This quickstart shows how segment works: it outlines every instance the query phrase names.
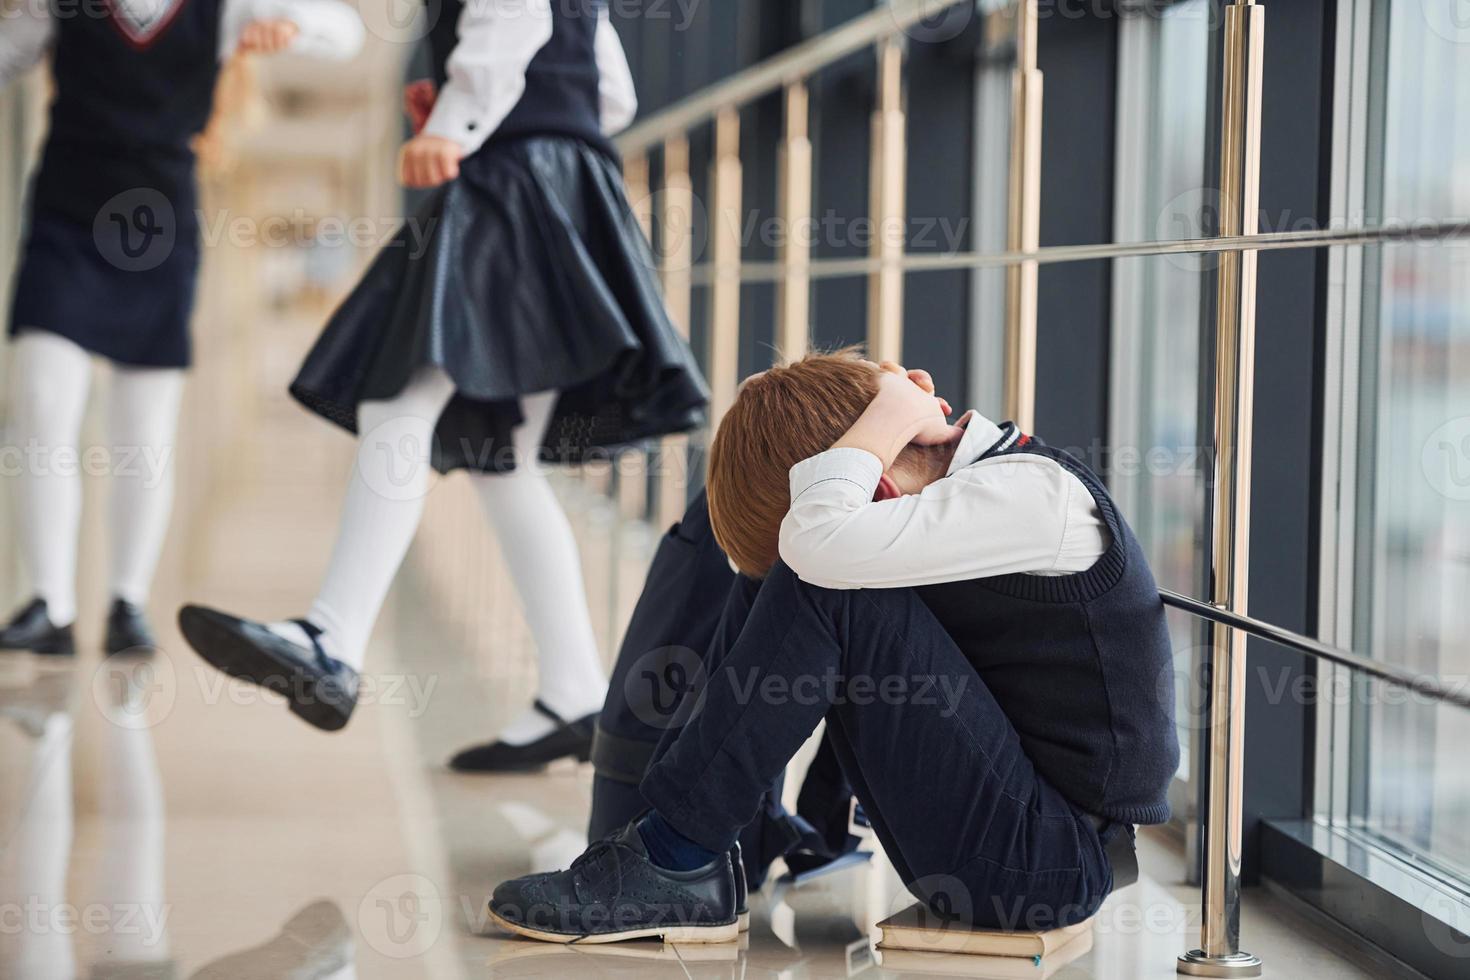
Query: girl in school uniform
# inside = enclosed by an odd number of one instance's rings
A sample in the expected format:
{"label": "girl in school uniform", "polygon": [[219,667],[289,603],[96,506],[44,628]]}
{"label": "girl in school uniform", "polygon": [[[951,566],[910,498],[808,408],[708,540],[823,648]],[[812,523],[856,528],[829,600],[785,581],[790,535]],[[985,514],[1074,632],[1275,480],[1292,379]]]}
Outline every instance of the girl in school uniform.
{"label": "girl in school uniform", "polygon": [[197,202],[191,141],[208,122],[221,61],[237,52],[270,53],[286,50],[332,59],[349,59],[360,49],[365,31],[355,11],[334,0],[111,0],[87,6],[42,0],[0,0],[0,87],[27,71],[51,49],[55,87],[48,138],[31,193],[28,228],[10,319],[14,376],[9,390],[9,444],[21,466],[14,480],[21,555],[35,595],[0,631],[0,648],[54,655],[74,653],[76,559],[82,495],[77,445],[96,355],[112,363],[108,411],[111,488],[111,604],[104,651],[150,651],[155,641],[143,611],[169,521],[172,499],[172,445],[190,348],[189,327],[199,260]]}
{"label": "girl in school uniform", "polygon": [[[342,728],[356,704],[358,680],[373,623],[419,522],[433,470],[468,470],[513,575],[537,646],[539,681],[536,699],[491,742],[459,754],[451,765],[466,770],[532,769],[560,756],[586,757],[607,683],[586,606],[577,543],[541,467],[546,461],[575,462],[608,447],[692,428],[701,423],[707,390],[662,302],[648,245],[624,194],[619,163],[607,136],[631,122],[636,103],[628,66],[603,0],[447,0],[429,37],[438,75],[426,123],[400,154],[401,183],[438,189],[381,254],[329,323],[290,389],[307,408],[359,436],[359,448],[329,569],[315,602],[299,620],[264,624],[194,605],[181,610],[180,625],[193,648],[219,669],[284,693],[294,714],[325,730]],[[410,103],[428,103],[418,85],[410,87]]]}

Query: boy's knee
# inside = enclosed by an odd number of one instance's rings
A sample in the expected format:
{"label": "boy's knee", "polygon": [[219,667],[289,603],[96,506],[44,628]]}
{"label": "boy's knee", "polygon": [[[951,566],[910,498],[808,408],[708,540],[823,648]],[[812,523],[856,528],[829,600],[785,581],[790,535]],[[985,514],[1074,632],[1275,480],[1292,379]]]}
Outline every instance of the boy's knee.
{"label": "boy's knee", "polygon": [[762,582],[761,592],[770,591],[786,595],[805,603],[825,608],[834,608],[845,603],[848,597],[848,590],[835,590],[804,581],[784,562],[778,560]]}

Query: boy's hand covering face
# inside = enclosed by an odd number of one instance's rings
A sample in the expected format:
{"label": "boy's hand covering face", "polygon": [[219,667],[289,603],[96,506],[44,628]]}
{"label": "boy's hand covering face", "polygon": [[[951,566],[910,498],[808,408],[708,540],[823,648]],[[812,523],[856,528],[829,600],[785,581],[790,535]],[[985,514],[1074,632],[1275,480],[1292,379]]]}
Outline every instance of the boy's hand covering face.
{"label": "boy's hand covering face", "polygon": [[834,446],[864,449],[881,459],[886,471],[907,444],[934,445],[945,443],[955,436],[956,429],[946,421],[950,408],[947,402],[935,396],[932,378],[924,371],[908,371],[893,362],[879,364],[880,374],[878,394],[853,426]]}

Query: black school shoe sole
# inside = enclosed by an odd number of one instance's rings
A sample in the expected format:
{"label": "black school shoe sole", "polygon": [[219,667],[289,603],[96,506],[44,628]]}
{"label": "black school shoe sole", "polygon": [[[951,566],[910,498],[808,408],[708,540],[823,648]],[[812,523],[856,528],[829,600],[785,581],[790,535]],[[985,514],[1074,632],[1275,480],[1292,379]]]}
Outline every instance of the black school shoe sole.
{"label": "black school shoe sole", "polygon": [[634,822],[618,832],[592,845],[567,870],[526,876],[498,885],[488,904],[488,916],[499,928],[522,937],[556,944],[601,944],[657,937],[668,943],[708,944],[738,941],[740,932],[736,907],[736,885],[727,851],[703,868],[679,873],[660,868],[650,862]]}
{"label": "black school shoe sole", "polygon": [[38,656],[51,657],[73,657],[77,652],[72,627],[67,627],[57,631],[54,635],[30,642],[10,642],[0,643],[0,652],[17,653],[31,653]]}
{"label": "black school shoe sole", "polygon": [[551,943],[585,945],[605,944],[637,939],[660,938],[663,942],[673,944],[717,944],[737,941],[740,934],[738,923],[706,926],[687,926],[657,925],[607,933],[568,933],[539,930],[527,925],[502,917],[491,908],[488,912],[490,920],[503,930],[525,938]]}
{"label": "black school shoe sole", "polygon": [[200,657],[229,676],[255,684],[286,698],[291,712],[320,730],[337,731],[346,725],[356,704],[356,672],[321,653],[299,648],[269,631],[264,625],[201,606],[187,605],[181,609],[177,620],[183,636]]}

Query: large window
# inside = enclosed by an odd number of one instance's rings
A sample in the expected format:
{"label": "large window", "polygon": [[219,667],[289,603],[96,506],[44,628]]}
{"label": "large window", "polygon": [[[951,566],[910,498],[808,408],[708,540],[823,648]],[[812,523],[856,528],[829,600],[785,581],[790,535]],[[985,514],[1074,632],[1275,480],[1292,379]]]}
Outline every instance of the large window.
{"label": "large window", "polygon": [[[1328,405],[1328,484],[1324,499],[1324,627],[1338,642],[1419,672],[1463,680],[1470,672],[1470,246],[1453,241],[1347,250],[1335,260],[1337,361],[1339,406]],[[1470,216],[1470,26],[1454,0],[1403,3],[1357,0],[1343,16],[1345,66],[1340,64],[1339,101],[1336,213],[1373,222],[1425,221]],[[1334,674],[1322,720],[1318,814],[1347,830],[1408,855],[1451,878],[1470,879],[1470,771],[1463,754],[1470,741],[1470,712]]]}
{"label": "large window", "polygon": [[[1113,272],[1110,434],[1107,467],[1110,488],[1137,534],[1161,586],[1189,594],[1199,593],[1203,547],[1204,488],[1198,427],[1201,291],[1210,256],[1178,255],[1115,260]],[[1115,237],[1120,242],[1198,237],[1206,232],[1200,225],[1206,204],[1204,194],[1209,20],[1206,0],[1190,0],[1159,10],[1150,8],[1125,20],[1119,34],[1118,122],[1115,203]],[[1169,614],[1176,655],[1176,703],[1180,705],[1181,781],[1174,810],[1182,816],[1193,810],[1194,793],[1187,789],[1197,695],[1188,684],[1197,667],[1197,625],[1185,615]]]}

